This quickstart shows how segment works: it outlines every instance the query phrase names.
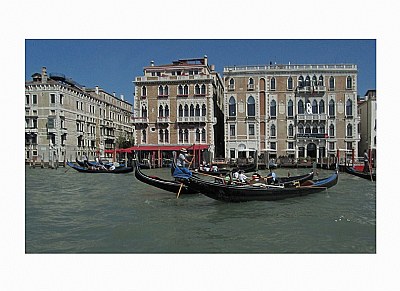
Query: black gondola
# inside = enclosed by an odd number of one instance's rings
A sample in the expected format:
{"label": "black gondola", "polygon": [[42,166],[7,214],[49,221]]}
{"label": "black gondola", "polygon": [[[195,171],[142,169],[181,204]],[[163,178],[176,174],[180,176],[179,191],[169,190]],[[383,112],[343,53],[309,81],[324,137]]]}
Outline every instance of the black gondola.
{"label": "black gondola", "polygon": [[327,189],[337,184],[338,178],[338,171],[335,171],[335,173],[327,178],[314,181],[306,184],[312,184],[307,186],[303,185],[297,187],[293,186],[280,186],[270,185],[262,187],[247,185],[228,185],[216,182],[206,181],[195,176],[193,176],[188,179],[184,180],[184,183],[191,188],[196,190],[213,199],[225,202],[235,202],[258,201],[266,201],[279,200],[292,197],[308,195],[308,194],[317,193]]}
{"label": "black gondola", "polygon": [[372,177],[372,181],[376,181],[376,173],[363,172],[355,170],[353,167],[350,167],[346,166],[345,168],[345,172],[368,180],[371,180]]}
{"label": "black gondola", "polygon": [[147,184],[158,188],[167,191],[177,194],[181,188],[180,194],[194,194],[199,192],[193,189],[192,189],[185,185],[182,185],[182,182],[180,182],[172,180],[165,180],[155,176],[149,176],[144,174],[141,170],[139,163],[135,162],[134,161],[135,167],[135,177],[140,181]]}
{"label": "black gondola", "polygon": [[67,162],[67,165],[79,172],[88,173],[108,173],[113,174],[128,173],[133,171],[133,167],[124,167],[126,166],[117,167],[113,170],[106,169],[102,169],[97,167],[87,168],[89,167],[83,167],[70,162]]}

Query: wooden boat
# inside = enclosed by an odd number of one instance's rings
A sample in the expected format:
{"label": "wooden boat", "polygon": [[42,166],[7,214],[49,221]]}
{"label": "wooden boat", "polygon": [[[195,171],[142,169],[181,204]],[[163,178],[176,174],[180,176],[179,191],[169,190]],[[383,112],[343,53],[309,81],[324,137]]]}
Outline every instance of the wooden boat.
{"label": "wooden boat", "polygon": [[247,185],[227,185],[222,183],[207,181],[200,178],[194,175],[188,179],[184,180],[185,185],[200,192],[213,199],[226,202],[266,201],[269,201],[285,199],[287,198],[306,195],[320,192],[329,188],[337,184],[338,178],[338,171],[335,171],[335,173],[324,179],[317,180],[312,182],[304,183],[300,186],[297,187],[293,186],[279,186],[271,185],[262,187]]}
{"label": "wooden boat", "polygon": [[158,188],[167,191],[177,194],[181,187],[180,195],[181,194],[191,194],[198,193],[198,191],[192,189],[185,185],[184,184],[181,188],[182,183],[182,182],[177,181],[173,180],[167,180],[154,176],[149,176],[145,174],[141,171],[141,168],[138,162],[135,161],[135,177],[140,181],[147,184]]}
{"label": "wooden boat", "polygon": [[220,169],[217,171],[211,171],[211,170],[209,171],[203,170],[199,168],[193,173],[200,173],[209,175],[214,176],[218,176],[222,175],[224,176],[228,174],[231,170],[227,169]]}
{"label": "wooden boat", "polygon": [[108,173],[113,174],[128,173],[133,171],[133,167],[124,167],[126,166],[116,167],[114,170],[102,169],[94,167],[93,168],[83,167],[70,162],[67,162],[67,165],[79,172],[90,173]]}
{"label": "wooden boat", "polygon": [[[368,180],[371,180],[371,173],[367,172],[363,172],[355,170],[353,167],[350,167],[346,166],[345,168],[345,172]],[[376,173],[372,173],[372,181],[376,181]]]}

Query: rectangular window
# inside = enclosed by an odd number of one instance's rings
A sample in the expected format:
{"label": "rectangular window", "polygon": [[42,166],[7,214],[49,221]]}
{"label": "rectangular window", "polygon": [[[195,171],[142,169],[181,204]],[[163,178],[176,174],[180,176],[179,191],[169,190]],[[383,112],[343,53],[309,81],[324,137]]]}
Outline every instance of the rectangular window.
{"label": "rectangular window", "polygon": [[230,136],[233,137],[236,135],[235,125],[230,125]]}
{"label": "rectangular window", "polygon": [[60,104],[63,104],[64,99],[63,96],[64,98],[63,94],[60,94]]}
{"label": "rectangular window", "polygon": [[294,143],[292,142],[288,142],[288,149],[294,149]]}
{"label": "rectangular window", "polygon": [[248,134],[252,136],[256,135],[255,134],[255,131],[254,124],[249,124],[248,129]]}
{"label": "rectangular window", "polygon": [[30,96],[28,95],[26,95],[26,99],[25,104],[29,104],[30,102],[29,103]]}
{"label": "rectangular window", "polygon": [[231,159],[235,159],[235,149],[230,149],[230,157]]}
{"label": "rectangular window", "polygon": [[37,104],[37,95],[32,95],[32,104]]}
{"label": "rectangular window", "polygon": [[276,150],[276,142],[271,142],[270,144],[270,148],[274,150]]}
{"label": "rectangular window", "polygon": [[50,103],[53,104],[54,104],[56,99],[55,94],[50,94]]}

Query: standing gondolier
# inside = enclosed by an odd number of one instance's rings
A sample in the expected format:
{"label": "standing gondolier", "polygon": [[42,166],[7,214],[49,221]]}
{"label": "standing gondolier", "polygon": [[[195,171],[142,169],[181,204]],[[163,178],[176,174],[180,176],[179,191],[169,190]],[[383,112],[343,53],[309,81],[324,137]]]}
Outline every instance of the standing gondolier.
{"label": "standing gondolier", "polygon": [[177,162],[176,163],[178,167],[185,167],[186,169],[186,165],[189,165],[190,161],[186,158],[188,157],[187,150],[184,148],[183,147],[180,151],[180,153],[177,158]]}
{"label": "standing gondolier", "polygon": [[185,148],[182,148],[176,160],[176,167],[174,172],[173,175],[176,178],[182,178],[186,179],[190,177],[191,177],[192,173],[189,169],[188,167],[189,167],[191,163],[192,162],[188,160],[188,156],[187,151]]}

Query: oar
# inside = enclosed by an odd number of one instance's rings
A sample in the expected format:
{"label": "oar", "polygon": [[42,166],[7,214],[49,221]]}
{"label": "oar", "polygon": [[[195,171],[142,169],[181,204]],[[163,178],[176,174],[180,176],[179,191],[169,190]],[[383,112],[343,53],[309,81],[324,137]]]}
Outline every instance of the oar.
{"label": "oar", "polygon": [[368,161],[370,173],[371,182],[372,180],[373,182],[372,170],[372,166],[369,160]]}
{"label": "oar", "polygon": [[[179,190],[176,197],[178,199],[183,186],[183,181],[180,186]],[[191,161],[188,166],[188,169],[192,163],[194,159],[194,155]]]}

